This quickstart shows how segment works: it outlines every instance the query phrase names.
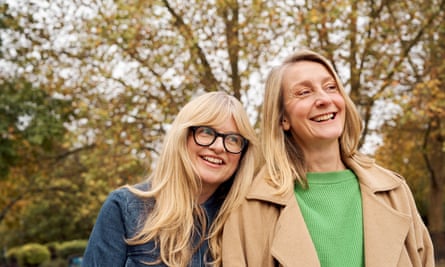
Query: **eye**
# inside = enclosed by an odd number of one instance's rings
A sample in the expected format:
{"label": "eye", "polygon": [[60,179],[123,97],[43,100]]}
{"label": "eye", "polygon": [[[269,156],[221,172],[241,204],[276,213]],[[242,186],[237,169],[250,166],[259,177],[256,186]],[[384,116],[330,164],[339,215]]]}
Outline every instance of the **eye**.
{"label": "eye", "polygon": [[232,144],[242,145],[241,144],[243,143],[243,139],[240,135],[236,134],[231,134],[226,136],[226,141]]}
{"label": "eye", "polygon": [[215,135],[215,131],[212,128],[208,127],[199,127],[197,130],[197,134],[201,136],[213,136]]}
{"label": "eye", "polygon": [[225,136],[224,141],[225,148],[226,148],[228,152],[235,153],[240,153],[244,147],[245,143],[245,140],[241,135],[237,134],[229,134]]}
{"label": "eye", "polygon": [[338,87],[336,83],[330,83],[325,86],[325,91],[330,92],[334,92],[338,91]]}
{"label": "eye", "polygon": [[303,89],[296,90],[296,95],[299,96],[304,96],[309,95],[312,91],[308,88],[301,88]]}

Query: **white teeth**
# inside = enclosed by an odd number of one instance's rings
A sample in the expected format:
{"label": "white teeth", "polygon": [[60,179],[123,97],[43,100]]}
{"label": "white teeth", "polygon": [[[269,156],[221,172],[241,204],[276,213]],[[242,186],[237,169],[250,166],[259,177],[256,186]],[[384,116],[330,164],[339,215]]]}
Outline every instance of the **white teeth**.
{"label": "white teeth", "polygon": [[313,119],[314,120],[318,122],[329,120],[334,118],[334,113],[332,113],[328,114],[322,115]]}
{"label": "white teeth", "polygon": [[211,157],[206,156],[204,157],[203,158],[203,159],[212,163],[217,164],[221,164],[224,162],[220,159],[219,159]]}

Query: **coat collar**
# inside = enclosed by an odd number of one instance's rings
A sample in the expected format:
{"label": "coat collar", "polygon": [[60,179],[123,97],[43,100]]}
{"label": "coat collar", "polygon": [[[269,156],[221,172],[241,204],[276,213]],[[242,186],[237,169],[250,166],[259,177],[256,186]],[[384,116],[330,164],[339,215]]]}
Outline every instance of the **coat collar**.
{"label": "coat collar", "polygon": [[276,190],[272,185],[265,180],[266,176],[266,169],[267,168],[263,167],[253,182],[249,192],[246,198],[249,199],[255,199],[273,203],[282,206],[286,205],[287,201],[290,196],[288,193],[284,196],[275,194]]}
{"label": "coat collar", "polygon": [[[367,165],[370,166],[364,166],[351,158],[345,163],[357,176],[361,187],[365,186],[373,193],[389,191],[393,190],[398,187],[403,183],[401,178],[396,174],[373,163]],[[293,196],[293,191],[286,194],[286,196],[275,194],[277,188],[265,181],[266,173],[266,169],[264,166],[254,180],[246,199],[256,199],[274,203],[278,205],[286,205],[287,198],[291,195]]]}
{"label": "coat collar", "polygon": [[359,164],[355,159],[349,158],[345,164],[356,174],[361,185],[368,187],[373,193],[388,191],[390,191],[402,185],[402,179],[392,172],[388,170],[381,167],[373,162],[371,163],[366,163],[366,166]]}
{"label": "coat collar", "polygon": [[[359,179],[362,196],[364,235],[365,261],[367,267],[382,266],[397,266],[398,258],[404,245],[404,241],[409,230],[410,216],[401,213],[394,209],[380,197],[379,193],[395,190],[403,184],[402,180],[393,173],[374,164],[364,167],[352,159],[346,164],[352,169]],[[316,267],[320,266],[316,251],[296,200],[293,191],[280,196],[275,194],[276,188],[264,181],[264,169],[255,180],[247,197],[249,199],[255,199],[272,203],[282,206],[276,227],[271,249],[274,257],[284,266],[294,266],[297,261],[301,266]]]}

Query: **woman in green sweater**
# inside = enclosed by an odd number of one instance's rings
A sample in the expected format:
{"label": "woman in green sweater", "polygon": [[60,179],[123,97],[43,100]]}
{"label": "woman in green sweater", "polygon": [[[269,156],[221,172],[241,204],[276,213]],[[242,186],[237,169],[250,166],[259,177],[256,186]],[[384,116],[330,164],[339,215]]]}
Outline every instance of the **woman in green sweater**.
{"label": "woman in green sweater", "polygon": [[282,64],[271,71],[266,83],[261,132],[261,142],[266,164],[254,182],[248,195],[241,207],[232,213],[225,225],[223,237],[223,266],[243,266],[266,267],[270,266],[339,267],[357,266],[380,267],[434,266],[433,248],[428,232],[418,213],[410,190],[402,177],[375,164],[373,160],[358,152],[357,148],[362,128],[362,122],[354,104],[346,93],[333,67],[323,56],[311,51],[304,50],[289,56]]}

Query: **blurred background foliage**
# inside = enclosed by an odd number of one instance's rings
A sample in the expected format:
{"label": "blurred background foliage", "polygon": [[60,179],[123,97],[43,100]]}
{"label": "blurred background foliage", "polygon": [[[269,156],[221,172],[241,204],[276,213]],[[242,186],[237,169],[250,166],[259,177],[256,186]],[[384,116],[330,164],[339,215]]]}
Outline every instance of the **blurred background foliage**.
{"label": "blurred background foliage", "polygon": [[248,110],[253,125],[258,126],[265,77],[272,66],[293,50],[305,47],[320,52],[332,61],[352,98],[358,106],[364,120],[364,128],[361,150],[376,157],[379,163],[402,174],[411,186],[421,213],[433,235],[444,233],[445,128],[445,0],[411,1],[320,0],[282,1],[240,0],[185,1],[171,0],[51,0],[0,0],[0,237],[0,245],[5,249],[27,243],[44,243],[87,238],[101,204],[112,189],[127,183],[136,183],[142,180],[156,161],[162,138],[179,109],[192,97],[205,91],[223,90],[239,98]]}

